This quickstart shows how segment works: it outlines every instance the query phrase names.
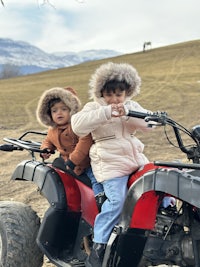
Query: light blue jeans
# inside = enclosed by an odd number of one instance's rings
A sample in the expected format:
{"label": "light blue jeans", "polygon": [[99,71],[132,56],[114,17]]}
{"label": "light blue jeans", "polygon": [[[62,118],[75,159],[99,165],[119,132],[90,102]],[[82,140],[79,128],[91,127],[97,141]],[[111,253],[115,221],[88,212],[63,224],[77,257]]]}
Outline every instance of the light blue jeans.
{"label": "light blue jeans", "polygon": [[130,176],[122,176],[124,177],[119,177],[115,178],[105,181],[102,183],[104,188],[105,194],[107,197],[101,208],[101,212],[96,216],[94,226],[94,236],[93,241],[96,243],[106,244],[115,225],[118,223],[121,212],[126,198],[127,192],[127,185],[128,177]]}
{"label": "light blue jeans", "polygon": [[86,169],[86,171],[85,171],[91,182],[93,191],[94,191],[94,194],[95,196],[99,194],[99,193],[103,193],[104,191],[103,185],[100,183],[98,183],[92,171],[92,170],[91,166],[90,168]]}

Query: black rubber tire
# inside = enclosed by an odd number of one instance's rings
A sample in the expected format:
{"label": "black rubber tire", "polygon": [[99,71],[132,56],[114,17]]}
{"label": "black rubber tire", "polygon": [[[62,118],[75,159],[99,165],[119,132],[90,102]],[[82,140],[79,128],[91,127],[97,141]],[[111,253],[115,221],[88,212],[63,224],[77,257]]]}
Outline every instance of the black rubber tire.
{"label": "black rubber tire", "polygon": [[1,201],[0,204],[0,267],[41,267],[43,264],[43,255],[36,243],[36,238],[40,225],[40,220],[36,213],[31,208],[31,207],[19,202],[5,201]]}

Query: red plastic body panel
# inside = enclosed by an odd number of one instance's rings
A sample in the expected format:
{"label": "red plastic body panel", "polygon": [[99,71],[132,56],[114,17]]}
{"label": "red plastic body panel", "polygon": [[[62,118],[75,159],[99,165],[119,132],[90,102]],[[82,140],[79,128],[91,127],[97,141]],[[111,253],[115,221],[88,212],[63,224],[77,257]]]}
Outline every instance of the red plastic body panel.
{"label": "red plastic body panel", "polygon": [[82,218],[86,221],[92,226],[94,225],[94,221],[97,214],[98,214],[98,210],[95,199],[94,194],[92,189],[84,184],[78,180],[76,180],[76,182],[79,187],[79,188],[81,195],[81,202],[82,214]]}
{"label": "red plastic body panel", "polygon": [[156,217],[157,212],[158,208],[158,195],[156,195],[155,191],[149,191],[151,192],[144,193],[139,200],[136,205],[133,213],[132,216],[130,224],[130,228],[134,228],[147,229],[151,230],[154,228]]}
{"label": "red plastic body panel", "polygon": [[[130,228],[150,229],[154,228],[157,211],[159,203],[158,202],[158,196],[155,191],[150,191],[143,194],[138,201],[134,209],[130,223]],[[139,170],[131,176],[128,183],[128,188],[145,173],[147,172],[158,168],[158,166],[156,166],[152,163],[148,163],[150,164],[146,164],[143,168]]]}
{"label": "red plastic body panel", "polygon": [[81,210],[81,196],[79,188],[76,182],[74,177],[67,173],[59,169],[55,168],[56,171],[59,175],[63,183],[65,190],[67,201],[67,205],[70,211],[80,212],[79,211]]}
{"label": "red plastic body panel", "polygon": [[56,168],[55,170],[59,175],[63,183],[65,189],[67,201],[67,203],[69,210],[77,212],[81,211],[82,213],[82,218],[86,220],[89,224],[93,226],[95,218],[98,213],[98,209],[96,203],[94,195],[93,190],[89,187],[69,174],[61,170]]}
{"label": "red plastic body panel", "polygon": [[153,163],[149,163],[145,165],[137,171],[138,172],[133,173],[129,179],[128,183],[128,187],[129,187],[144,174],[149,171],[154,170],[158,168],[159,168],[159,166],[155,166]]}

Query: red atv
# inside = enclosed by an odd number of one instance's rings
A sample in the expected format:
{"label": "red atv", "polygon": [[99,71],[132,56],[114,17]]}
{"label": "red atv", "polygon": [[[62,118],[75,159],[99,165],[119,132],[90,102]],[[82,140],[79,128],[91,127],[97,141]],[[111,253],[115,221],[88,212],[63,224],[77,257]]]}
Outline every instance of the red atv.
{"label": "red atv", "polygon": [[[130,111],[129,116],[145,119],[151,127],[151,122],[156,122],[157,126],[164,126],[167,139],[173,145],[167,134],[166,128],[171,127],[176,138],[177,144],[181,151],[186,154],[188,159],[193,162],[189,164],[176,162],[156,162],[148,164],[131,175],[127,185],[129,189],[120,220],[113,230],[106,248],[102,267],[135,267],[156,266],[163,264],[170,266],[175,265],[182,267],[200,267],[200,261],[200,142],[200,126],[196,126],[190,131],[172,119],[164,112],[150,114]],[[13,180],[25,180],[35,183],[41,193],[48,201],[50,205],[41,222],[36,213],[28,206],[21,203],[0,201],[0,267],[40,267],[43,263],[44,253],[52,263],[60,267],[85,266],[84,262],[91,250],[94,220],[98,210],[88,177],[82,176],[76,176],[65,169],[62,159],[57,157],[51,164],[35,160],[35,153],[46,152],[40,149],[40,142],[27,140],[29,134],[41,134],[37,132],[27,132],[18,139],[4,138],[5,144],[0,146],[0,150],[6,151],[27,150],[31,152],[32,159],[23,161],[17,166],[11,178]],[[161,204],[164,196],[174,196],[177,200],[178,204],[174,207],[163,208]],[[190,145],[185,145],[181,135],[186,135],[190,141]]]}

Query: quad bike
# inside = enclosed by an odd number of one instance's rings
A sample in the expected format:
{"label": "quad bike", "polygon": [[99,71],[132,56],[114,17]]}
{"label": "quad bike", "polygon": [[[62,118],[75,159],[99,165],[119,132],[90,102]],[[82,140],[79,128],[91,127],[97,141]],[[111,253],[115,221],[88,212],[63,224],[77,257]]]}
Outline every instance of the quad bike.
{"label": "quad bike", "polygon": [[[164,112],[156,112],[151,114],[129,111],[129,116],[147,120],[150,126],[155,122],[157,126],[163,126],[168,141],[175,146],[170,140],[166,129],[172,129],[176,141],[176,145],[187,157],[192,163],[156,161],[148,164],[131,174],[128,183],[128,194],[118,223],[113,230],[106,248],[102,267],[135,267],[156,266],[163,264],[170,266],[175,265],[181,267],[200,267],[200,133],[200,126],[196,126],[190,131],[172,119]],[[0,205],[0,266],[5,267],[42,267],[44,254],[55,265],[61,267],[84,266],[85,259],[90,252],[92,241],[94,220],[99,211],[96,204],[90,182],[86,176],[76,176],[64,167],[62,160],[58,157],[51,163],[46,163],[41,160],[36,160],[35,154],[43,152],[40,148],[40,142],[27,140],[29,134],[40,134],[37,132],[27,132],[18,139],[4,138],[5,144],[1,144],[0,149],[4,151],[27,150],[31,152],[32,158],[19,163],[11,177],[12,180],[21,180],[33,182],[37,185],[40,192],[49,202],[49,206],[42,219],[28,206],[21,203],[2,201]],[[163,208],[161,204],[164,196],[173,196],[179,204],[174,207]],[[186,140],[182,135],[187,136]],[[189,145],[184,144],[189,141]]]}

